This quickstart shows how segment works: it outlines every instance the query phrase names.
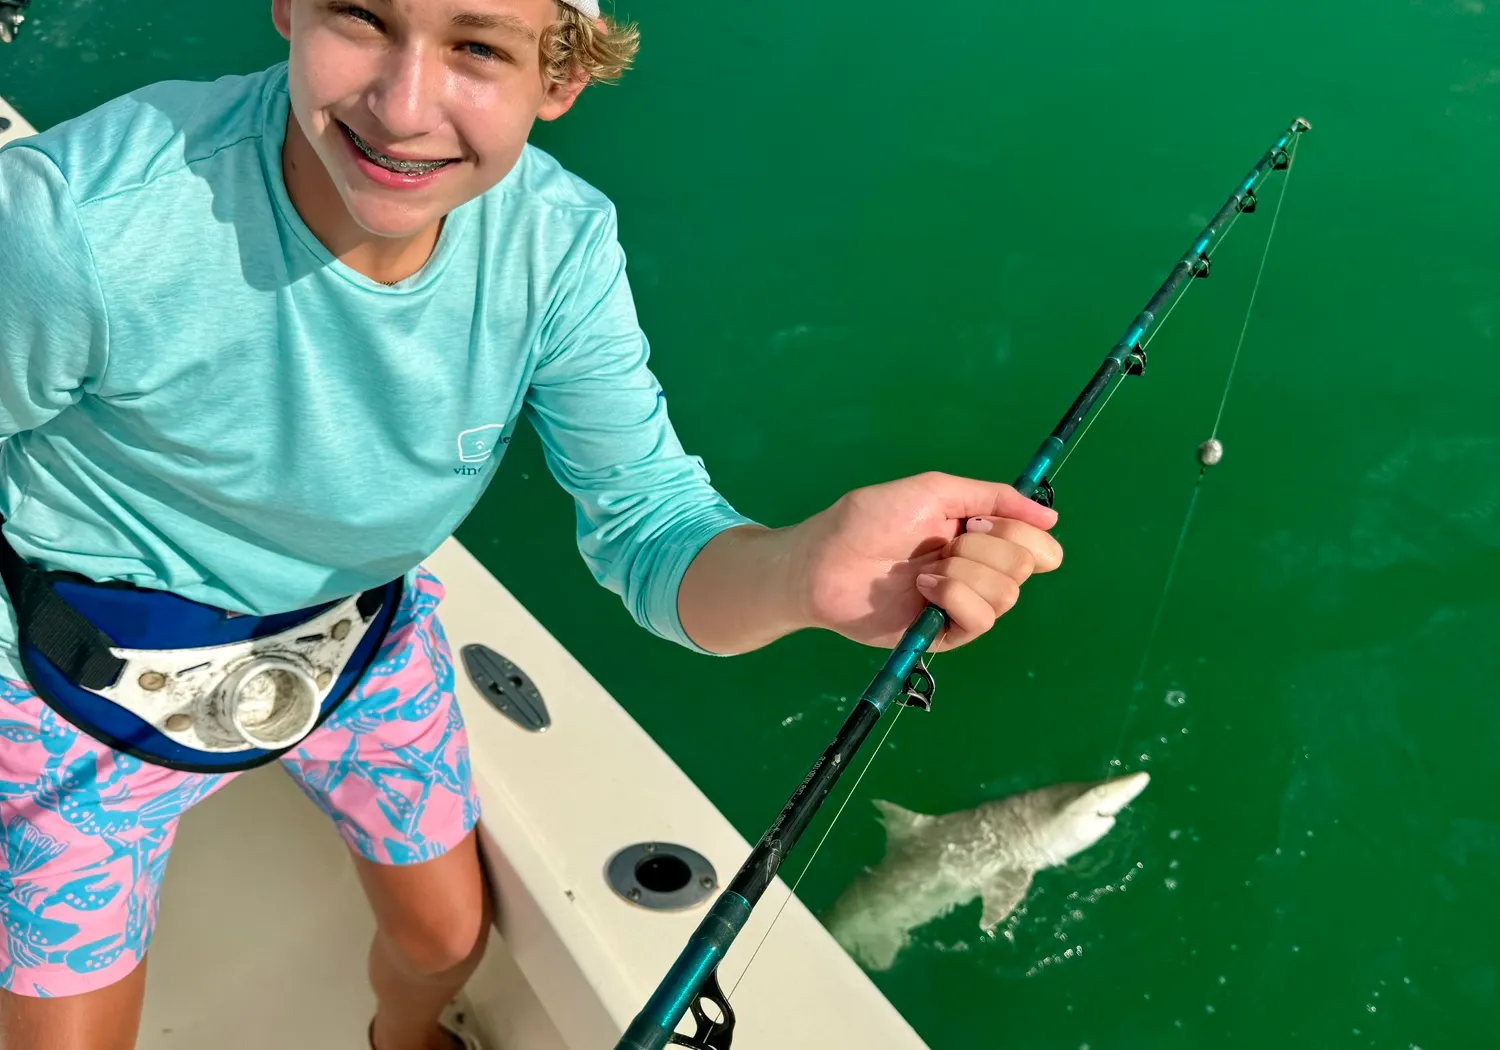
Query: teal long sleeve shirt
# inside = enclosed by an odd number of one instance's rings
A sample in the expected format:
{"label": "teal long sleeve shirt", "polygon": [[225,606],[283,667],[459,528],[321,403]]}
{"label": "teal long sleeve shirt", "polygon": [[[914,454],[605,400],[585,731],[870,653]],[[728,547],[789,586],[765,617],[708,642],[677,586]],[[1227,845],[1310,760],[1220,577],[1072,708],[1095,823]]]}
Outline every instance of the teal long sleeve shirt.
{"label": "teal long sleeve shirt", "polygon": [[[577,501],[577,544],[590,570],[647,630],[693,649],[677,615],[677,590],[688,565],[713,535],[746,522],[712,486],[700,459],[686,454],[671,425],[633,304],[613,207],[605,197],[531,145],[501,184],[450,214],[425,268],[392,287],[342,265],[313,235],[289,201],[279,160],[289,111],[285,63],[253,75],[151,85],[0,151],[0,508],[7,537],[21,555],[43,566],[174,593],[234,611],[266,616],[345,596],[411,572],[452,533],[482,495],[523,414],[539,432],[552,475]],[[13,616],[7,603],[0,614],[0,673],[18,679]]]}

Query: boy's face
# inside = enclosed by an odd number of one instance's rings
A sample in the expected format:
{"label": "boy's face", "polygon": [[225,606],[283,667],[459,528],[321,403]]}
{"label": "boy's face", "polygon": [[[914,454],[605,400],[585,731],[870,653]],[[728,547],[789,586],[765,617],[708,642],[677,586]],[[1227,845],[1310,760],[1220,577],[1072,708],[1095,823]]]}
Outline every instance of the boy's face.
{"label": "boy's face", "polygon": [[584,83],[555,84],[543,75],[539,38],[558,18],[557,0],[273,0],[273,21],[290,43],[289,88],[293,115],[355,223],[370,234],[397,238],[418,236],[452,210],[492,187],[514,167],[536,119],[553,120],[569,110]]}

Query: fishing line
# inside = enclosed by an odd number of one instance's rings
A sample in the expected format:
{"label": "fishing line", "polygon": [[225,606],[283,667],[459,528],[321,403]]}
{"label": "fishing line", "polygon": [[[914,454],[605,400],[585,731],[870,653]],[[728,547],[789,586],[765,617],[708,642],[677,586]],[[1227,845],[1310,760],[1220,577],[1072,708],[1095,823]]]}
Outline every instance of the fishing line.
{"label": "fishing line", "polygon": [[[1081,445],[1094,424],[1102,415],[1110,402],[1130,375],[1122,371],[1116,378],[1105,400],[1093,414],[1078,437],[1070,442],[1062,459],[1049,475],[1049,480],[1055,482],[1057,476],[1076,450]],[[1190,282],[1174,300],[1159,324],[1155,326],[1140,348],[1145,351],[1164,330],[1169,319],[1197,282]],[[1238,211],[1213,246],[1216,252],[1223,245],[1244,213]],[[1292,154],[1294,158],[1296,145],[1294,141]],[[1282,198],[1284,199],[1285,183],[1283,182]],[[1279,217],[1280,206],[1278,201],[1277,213]],[[1274,234],[1274,220],[1271,229]],[[1250,303],[1253,307],[1253,295]]]}
{"label": "fishing line", "polygon": [[1281,190],[1269,230],[1265,249],[1263,253],[1246,312],[1212,432],[1211,437],[1216,438],[1245,339],[1253,307],[1260,288],[1271,243],[1275,233],[1295,163],[1295,157],[1300,141],[1300,136],[1293,139],[1286,174],[1282,182]]}
{"label": "fishing line", "polygon": [[[1139,692],[1144,689],[1144,676],[1154,642],[1160,627],[1167,599],[1185,542],[1207,469],[1200,466],[1199,475],[1194,486],[1186,515],[1169,566],[1147,639],[1146,645],[1132,685],[1132,692]],[[1121,748],[1136,706],[1133,700],[1129,706],[1112,754],[1118,754]],[[1110,764],[1123,763],[1121,759],[1112,759]]]}
{"label": "fishing line", "polygon": [[799,874],[738,978],[725,997],[732,998],[736,992],[791,899],[796,896],[797,889],[814,863],[821,849],[856,792],[865,775],[881,752],[888,738],[898,723],[906,705],[898,705],[898,709],[873,752],[812,852],[807,863]]}
{"label": "fishing line", "polygon": [[[1132,694],[1140,694],[1145,688],[1144,676],[1162,621],[1165,608],[1207,472],[1207,466],[1201,464],[1189,503],[1147,636],[1142,657],[1132,683]],[[1224,388],[1210,439],[1216,439],[1245,340],[1257,295],[1261,284],[1295,161],[1295,156],[1300,139],[1294,139],[1273,217]],[[1134,698],[1127,707],[1126,715],[1111,754],[1118,756],[1137,708]],[[1123,767],[1123,759],[1117,757],[1109,760],[1110,765]]]}
{"label": "fishing line", "polygon": [[[906,708],[906,704],[898,704],[896,713],[836,812],[783,901],[741,973],[726,995],[726,1000],[732,998],[773,930],[791,899],[796,896],[797,889],[815,862],[821,849],[856,793],[862,781],[882,751],[887,740],[899,722]],[[948,634],[949,626],[945,626],[935,645],[923,660],[923,664],[929,671],[941,644]]]}

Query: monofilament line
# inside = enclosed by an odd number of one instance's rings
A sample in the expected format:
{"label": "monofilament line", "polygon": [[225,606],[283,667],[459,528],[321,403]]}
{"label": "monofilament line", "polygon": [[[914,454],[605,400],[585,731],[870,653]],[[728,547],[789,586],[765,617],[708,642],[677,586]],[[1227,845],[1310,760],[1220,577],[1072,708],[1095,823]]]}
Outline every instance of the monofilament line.
{"label": "monofilament line", "polygon": [[[1049,480],[1054,481],[1077,447],[1082,443],[1094,424],[1102,415],[1110,402],[1129,377],[1123,369],[1116,377],[1106,398],[1091,415],[1083,430],[1074,440],[1070,441],[1062,459],[1049,476]],[[1167,322],[1195,284],[1196,280],[1187,284],[1173,300],[1166,313],[1154,327],[1141,346],[1142,351],[1147,350],[1164,329]],[[1213,247],[1216,252],[1227,240],[1243,213],[1238,210]]]}
{"label": "monofilament line", "polygon": [[814,863],[822,847],[853,797],[865,775],[882,749],[905,709],[905,705],[897,703],[898,710],[889,723],[884,734],[830,822],[780,906],[749,960],[725,998],[732,998],[791,899],[795,896],[801,882]]}
{"label": "monofilament line", "polygon": [[[732,998],[748,972],[791,899],[795,896],[798,888],[815,861],[824,844],[858,790],[862,781],[882,751],[887,740],[895,728],[907,706],[897,700],[897,709],[880,740],[841,803],[799,874],[733,986],[726,995],[726,999]],[[946,621],[943,630],[922,663],[929,671],[937,650],[948,633],[952,621]]]}
{"label": "monofilament line", "polygon": [[[1151,653],[1162,623],[1163,615],[1206,473],[1206,468],[1201,466],[1169,565],[1162,590],[1147,636],[1141,660],[1131,685],[1132,695],[1144,689],[1144,677]],[[1250,319],[1269,255],[1294,162],[1298,139],[1294,139],[1287,165],[1287,177],[1282,180],[1280,193],[1240,332],[1232,362],[1222,395],[1212,434],[1216,438],[1238,362],[1244,345]],[[1112,754],[1119,754],[1136,708],[1136,701],[1131,699]]]}
{"label": "monofilament line", "polygon": [[1276,209],[1271,222],[1265,247],[1249,301],[1212,431],[1210,437],[1216,439],[1245,339],[1252,312],[1261,283],[1269,253],[1295,162],[1295,156],[1300,140],[1300,135],[1293,139],[1291,153],[1288,159],[1286,175],[1282,182]]}
{"label": "monofilament line", "polygon": [[[1144,677],[1156,636],[1159,631],[1166,603],[1193,516],[1207,468],[1200,467],[1198,478],[1194,485],[1188,509],[1184,517],[1177,542],[1172,555],[1159,599],[1148,634],[1144,650],[1135,675],[1132,680],[1132,693],[1144,688]],[[1135,710],[1135,703],[1133,699],[1129,705],[1116,742],[1111,752],[1116,755],[1123,745],[1124,739]]]}

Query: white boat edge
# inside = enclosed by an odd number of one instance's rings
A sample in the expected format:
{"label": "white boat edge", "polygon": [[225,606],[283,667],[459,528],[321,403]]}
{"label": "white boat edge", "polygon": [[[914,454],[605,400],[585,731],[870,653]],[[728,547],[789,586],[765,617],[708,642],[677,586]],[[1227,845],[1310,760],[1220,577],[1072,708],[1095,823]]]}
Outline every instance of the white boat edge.
{"label": "white boat edge", "polygon": [[[639,842],[673,842],[700,852],[713,864],[722,888],[750,852],[750,845],[692,781],[566,649],[456,540],[450,540],[426,563],[448,589],[439,611],[455,655],[471,642],[487,645],[514,661],[536,683],[555,720],[545,734],[528,733],[493,711],[461,671],[456,686],[469,731],[484,813],[482,843],[501,904],[498,931],[571,1050],[610,1048],[657,986],[701,920],[709,902],[680,913],[648,912],[621,899],[604,879],[604,867],[617,850]],[[737,1016],[736,1047],[759,1050],[857,1046],[874,1050],[916,1050],[926,1044],[798,898],[778,878],[719,968]],[[767,799],[767,823],[786,799]],[[740,978],[761,940],[765,941],[742,985]]]}
{"label": "white boat edge", "polygon": [[9,124],[0,128],[0,146],[4,145],[11,140],[28,136],[35,133],[35,129],[2,97],[0,97],[0,124]]}
{"label": "white boat edge", "polygon": [[[715,895],[681,912],[648,911],[621,898],[606,881],[605,866],[618,849],[644,842],[676,843],[696,851],[712,862],[721,890],[749,853],[750,845],[678,766],[564,647],[454,538],[425,562],[447,591],[438,611],[454,655],[456,692],[468,727],[474,776],[482,802],[481,845],[499,906],[489,957],[465,991],[478,1025],[498,1050],[609,1050],[642,1007],[692,934]],[[768,891],[718,971],[737,1016],[736,1050],[808,1050],[849,1046],[869,1050],[925,1050],[926,1043],[779,878]],[[483,645],[513,661],[536,684],[553,722],[542,734],[523,729],[493,708],[465,672],[461,651],[469,644]],[[0,144],[35,133],[33,128],[1,97]],[[765,799],[768,824],[784,797]]]}

